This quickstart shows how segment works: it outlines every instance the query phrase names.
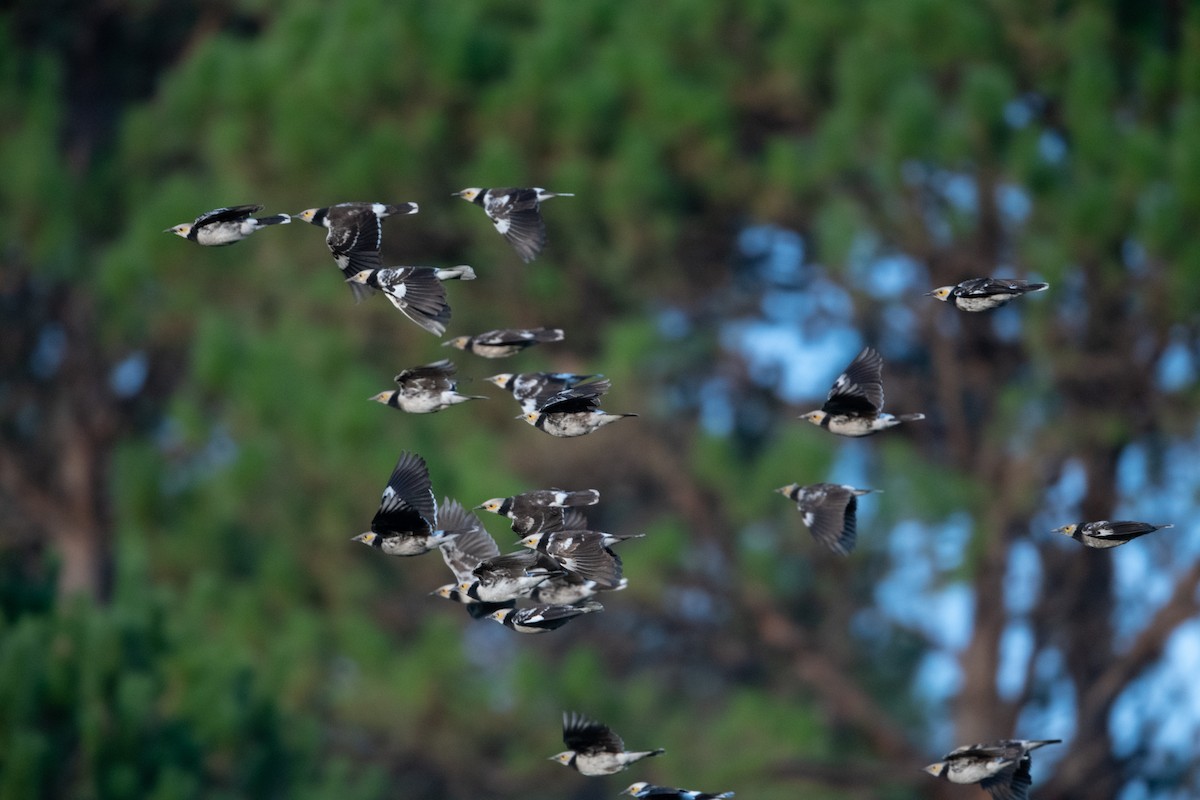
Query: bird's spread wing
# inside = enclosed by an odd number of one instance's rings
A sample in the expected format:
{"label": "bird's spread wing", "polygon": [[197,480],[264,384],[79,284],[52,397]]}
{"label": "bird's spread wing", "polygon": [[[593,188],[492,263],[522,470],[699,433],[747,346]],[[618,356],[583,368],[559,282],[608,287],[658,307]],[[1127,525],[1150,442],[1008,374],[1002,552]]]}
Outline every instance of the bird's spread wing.
{"label": "bird's spread wing", "polygon": [[545,225],[540,214],[536,192],[531,189],[493,189],[484,209],[498,231],[502,234],[525,262],[530,262],[537,256],[545,245],[546,237]]}
{"label": "bird's spread wing", "polygon": [[421,457],[413,453],[406,452],[401,455],[382,495],[380,506],[371,524],[372,530],[378,533],[397,532],[409,532],[426,533],[432,531],[438,514],[426,463]]}
{"label": "bird's spread wing", "polygon": [[567,508],[562,510],[562,530],[585,530],[589,528],[588,520],[582,512],[575,508]]}
{"label": "bird's spread wing", "polygon": [[884,396],[881,378],[882,366],[882,357],[873,348],[865,347],[833,384],[822,410],[831,414],[876,414],[883,408]]}
{"label": "bird's spread wing", "polygon": [[980,781],[980,787],[989,792],[995,800],[1028,800],[1032,783],[1029,766],[1031,762],[1027,755],[992,776]]}
{"label": "bird's spread wing", "polygon": [[456,501],[446,498],[439,510],[438,519],[438,527],[443,530],[456,532],[458,535],[440,547],[445,562],[459,582],[472,581],[474,569],[484,560],[499,556],[499,549],[495,542],[479,522],[478,518]]}
{"label": "bird's spread wing", "polygon": [[519,211],[512,211],[502,218],[493,219],[494,225],[504,236],[521,258],[527,263],[535,259],[544,247],[546,242],[546,228],[539,211],[535,209]]}
{"label": "bird's spread wing", "polygon": [[[378,269],[382,266],[380,255],[382,228],[380,220],[368,205],[344,210],[332,219],[327,235],[326,242],[335,260],[345,277],[349,278],[363,270]],[[360,284],[351,283],[350,286],[358,301],[374,291]],[[336,213],[331,209],[330,214]]]}
{"label": "bird's spread wing", "polygon": [[546,551],[566,569],[586,579],[595,581],[606,589],[614,587],[620,582],[622,575],[622,562],[619,556],[601,543],[599,535],[586,531],[568,531],[554,537]]}
{"label": "bird's spread wing", "polygon": [[624,752],[623,740],[607,726],[576,712],[568,714],[564,713],[563,732],[563,740],[567,748],[579,753]]}
{"label": "bird's spread wing", "polygon": [[264,207],[260,204],[249,204],[215,209],[207,212],[196,218],[194,226],[198,227],[207,224],[242,220],[259,211]]}
{"label": "bird's spread wing", "polygon": [[429,364],[403,370],[395,376],[394,380],[400,387],[425,385],[431,390],[439,390],[453,388],[454,384],[453,377],[456,373],[456,366],[447,359]]}
{"label": "bird's spread wing", "polygon": [[[442,282],[437,279],[435,270],[428,267],[411,267],[399,270],[388,294],[394,305],[419,326],[439,336],[444,333],[446,323],[450,320],[451,312]],[[403,283],[403,292],[399,290]]]}
{"label": "bird's spread wing", "polygon": [[857,500],[853,493],[837,485],[826,485],[817,490],[804,492],[798,500],[803,519],[814,539],[844,556],[854,549],[856,538],[856,512]]}

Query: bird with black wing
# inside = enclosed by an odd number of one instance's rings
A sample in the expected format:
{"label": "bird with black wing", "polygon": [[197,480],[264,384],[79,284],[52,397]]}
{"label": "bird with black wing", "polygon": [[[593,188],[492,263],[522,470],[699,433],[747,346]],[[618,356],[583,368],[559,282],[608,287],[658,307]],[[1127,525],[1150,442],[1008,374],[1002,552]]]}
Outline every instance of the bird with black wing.
{"label": "bird with black wing", "polygon": [[774,490],[794,501],[802,515],[802,520],[816,540],[838,554],[847,555],[854,550],[856,542],[856,519],[857,497],[876,490],[860,489],[847,485],[820,483],[804,486],[793,483]]}
{"label": "bird with black wing", "polygon": [[1155,531],[1174,527],[1173,523],[1155,524],[1137,521],[1098,521],[1083,523],[1071,523],[1052,530],[1068,536],[1090,548],[1105,549],[1118,546]]}
{"label": "bird with black wing", "polygon": [[925,294],[944,302],[950,302],[960,310],[968,312],[979,312],[998,308],[1025,294],[1043,291],[1049,288],[1049,284],[1015,279],[991,278],[976,278],[963,281],[955,285],[936,288]]}
{"label": "bird with black wing", "polygon": [[578,616],[603,610],[603,606],[595,601],[589,600],[577,605],[541,604],[518,608],[506,608],[495,611],[487,616],[493,620],[519,633],[528,634],[545,633],[560,628]]}
{"label": "bird with black wing", "polygon": [[483,396],[462,395],[457,392],[456,366],[446,358],[426,365],[404,369],[393,379],[399,388],[378,393],[367,399],[410,413],[420,414],[437,412],[452,406],[476,399],[488,399]]}
{"label": "bird with black wing", "polygon": [[529,188],[493,188],[469,187],[452,195],[481,206],[499,233],[503,236],[526,263],[531,262],[540,254],[546,243],[546,227],[540,211],[540,203],[555,196],[571,197],[572,193],[552,192],[539,187]]}
{"label": "bird with black wing", "polygon": [[614,586],[603,585],[597,581],[585,578],[575,573],[568,572],[550,578],[534,587],[528,596],[532,601],[539,604],[566,605],[576,604],[604,592],[624,591],[628,585],[628,579],[623,577]]}
{"label": "bird with black wing", "polygon": [[637,798],[659,798],[659,800],[727,800],[734,797],[735,793],[731,791],[717,794],[685,789],[655,785],[643,781],[634,783],[620,793]]}
{"label": "bird with black wing", "polygon": [[472,280],[475,276],[470,267],[463,265],[452,268],[438,268],[419,266],[402,266],[365,270],[356,273],[347,279],[350,283],[365,286],[382,291],[394,306],[417,325],[439,337],[444,333],[446,324],[451,319],[451,311],[442,282],[446,280]]}
{"label": "bird with black wing", "polygon": [[561,391],[551,396],[537,409],[518,416],[531,425],[552,436],[566,438],[582,436],[627,417],[637,417],[635,413],[609,414],[600,409],[600,397],[612,387],[608,378],[581,384]]}
{"label": "bird with black wing", "polygon": [[924,413],[894,415],[882,412],[884,397],[881,377],[883,360],[879,353],[871,347],[865,347],[835,381],[822,408],[805,414],[801,418],[841,436],[858,437],[870,435],[902,423],[924,419]]}
{"label": "bird with black wing", "polygon": [[493,359],[509,357],[537,344],[562,341],[564,337],[563,329],[539,327],[530,329],[497,329],[474,335],[454,337],[443,343],[443,346],[450,346],[486,358]]}
{"label": "bird with black wing", "polygon": [[417,454],[405,451],[400,457],[382,494],[380,505],[371,523],[371,530],[351,539],[380,550],[387,555],[402,556],[416,556],[437,548],[446,537],[446,533],[437,526],[437,505],[433,492],[426,462]]}
{"label": "bird with black wing", "polygon": [[528,373],[501,373],[484,379],[511,393],[520,405],[524,413],[534,412],[551,397],[566,389],[573,387],[590,379],[604,377],[596,374],[556,373],[543,372],[532,372]]}
{"label": "bird with black wing", "polygon": [[525,492],[509,497],[488,499],[475,508],[510,518],[512,531],[522,536],[532,533],[553,530],[575,529],[576,524],[581,521],[586,529],[586,519],[579,516],[571,517],[571,527],[567,526],[567,510],[596,504],[599,500],[599,491],[594,489],[584,490],[565,490],[552,488]]}
{"label": "bird with black wing", "polygon": [[457,589],[462,596],[476,602],[503,603],[529,596],[537,585],[555,576],[564,574],[565,570],[556,560],[544,553],[525,550],[483,560],[473,569],[471,577],[460,582]]}
{"label": "bird with black wing", "polygon": [[473,571],[483,562],[500,556],[500,549],[476,516],[456,501],[446,498],[439,509],[438,521],[441,528],[453,533],[438,545],[443,559],[455,578],[454,582],[437,588],[431,594],[463,605],[472,617],[478,619],[489,615],[499,609],[512,607],[516,600],[510,599],[502,602],[488,603],[470,597],[458,587],[464,582],[473,583],[476,579]]}
{"label": "bird with black wing", "polygon": [[1046,745],[1060,743],[1060,739],[1038,740],[1005,739],[990,743],[966,745],[953,750],[940,761],[923,768],[925,772],[957,784],[978,784],[996,800],[1028,800],[1032,783],[1030,771],[1031,761],[1029,754],[1033,750]]}
{"label": "bird with black wing", "polygon": [[[391,216],[416,214],[420,207],[415,203],[390,204],[363,202],[346,202],[324,207],[306,209],[295,216],[299,219],[327,229],[326,243],[347,282],[359,272],[381,268],[382,220]],[[371,286],[353,281],[350,286],[356,302],[371,294]]]}
{"label": "bird with black wing", "polygon": [[563,741],[568,749],[553,756],[549,759],[575,769],[582,775],[591,776],[614,774],[643,759],[666,753],[662,748],[645,751],[626,751],[621,737],[605,725],[576,712],[563,714]]}
{"label": "bird with black wing", "polygon": [[610,548],[616,543],[633,538],[643,538],[644,534],[616,535],[598,531],[575,529],[530,534],[519,541],[520,545],[551,557],[566,571],[587,580],[595,581],[602,589],[615,589],[622,579],[622,559]]}
{"label": "bird with black wing", "polygon": [[215,209],[198,216],[193,223],[183,223],[164,230],[203,246],[222,246],[241,241],[259,229],[273,225],[291,223],[291,217],[287,214],[279,214],[258,218],[250,216],[264,208],[260,203]]}

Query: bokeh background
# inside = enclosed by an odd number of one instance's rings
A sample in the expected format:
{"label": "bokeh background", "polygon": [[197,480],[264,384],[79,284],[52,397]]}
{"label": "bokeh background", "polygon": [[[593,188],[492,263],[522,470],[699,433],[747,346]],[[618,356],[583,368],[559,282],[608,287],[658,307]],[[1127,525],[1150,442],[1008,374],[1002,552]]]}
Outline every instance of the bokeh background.
{"label": "bokeh background", "polygon": [[[1142,799],[1200,796],[1200,671],[1197,377],[1200,316],[1200,12],[1184,0],[540,1],[9,0],[0,18],[0,800],[35,798],[497,798],[599,800],[640,779],[763,800],[984,797],[919,772],[955,744],[1012,736],[1065,739],[1034,758],[1035,798]],[[544,637],[522,637],[426,595],[449,576],[438,555],[392,560],[348,540],[367,527],[393,463],[406,448],[428,460],[436,493],[468,504],[548,485],[601,490],[594,527],[646,537],[622,546],[629,589],[605,598],[606,610]],[[385,222],[384,263],[475,266],[478,281],[449,285],[452,336],[506,326],[561,325],[568,339],[497,363],[453,351],[468,392],[494,398],[419,418],[366,402],[398,371],[448,354],[379,296],[355,307],[317,230],[297,221],[227,248],[200,248],[161,231],[217,206],[259,201],[273,214],[350,200],[421,203],[420,215]],[[498,371],[549,369],[605,373],[615,385],[604,407],[641,415],[577,440],[554,440],[514,419],[515,403],[479,379]],[[882,350],[889,410],[926,412],[927,420],[861,441],[840,440],[801,421],[864,343]],[[478,209],[450,195],[463,187],[515,185],[578,193],[544,205],[551,243],[534,264],[522,265]],[[884,490],[860,501],[859,550],[843,559],[816,545],[776,486],[828,480]],[[669,751],[613,778],[587,779],[553,764],[564,709],[608,721],[634,747]],[[984,275],[1048,280],[1052,288],[992,314],[965,315],[922,294],[934,287]],[[1088,551],[1050,529],[1104,517],[1176,524],[1110,552]],[[505,548],[513,535],[492,516],[484,521]]]}

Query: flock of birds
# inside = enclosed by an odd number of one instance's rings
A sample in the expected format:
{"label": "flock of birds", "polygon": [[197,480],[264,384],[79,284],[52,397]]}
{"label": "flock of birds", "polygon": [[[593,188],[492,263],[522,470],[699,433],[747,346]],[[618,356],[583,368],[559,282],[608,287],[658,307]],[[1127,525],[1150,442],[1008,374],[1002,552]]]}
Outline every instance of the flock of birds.
{"label": "flock of birds", "polygon": [[[599,503],[598,490],[543,489],[485,501],[471,510],[449,497],[437,504],[426,462],[417,453],[403,452],[389,478],[369,530],[353,539],[391,556],[415,556],[439,550],[454,579],[430,593],[463,606],[473,618],[489,618],[521,634],[540,634],[559,628],[578,616],[604,610],[596,596],[627,587],[615,545],[634,536],[591,530],[583,509]],[[353,202],[305,210],[294,217],[327,229],[326,244],[357,302],[380,290],[411,322],[441,337],[451,316],[443,281],[475,279],[472,267],[382,266],[382,219],[418,213],[417,203],[390,204]],[[580,437],[632,414],[606,413],[599,403],[612,384],[602,376],[567,373],[500,373],[486,379],[513,396],[522,408],[518,418],[554,437]],[[883,412],[882,356],[866,346],[836,379],[822,407],[800,417],[839,436],[862,437],[925,418],[923,413],[892,414]],[[1031,786],[1030,751],[1061,740],[1007,739],[959,747],[924,769],[932,775],[960,784],[978,784],[997,800],[1027,800]],[[536,188],[468,188],[454,194],[480,207],[525,263],[534,260],[545,246],[547,235],[539,204],[552,197],[572,195]],[[795,502],[814,540],[839,554],[848,555],[855,547],[857,498],[875,490],[831,483],[791,484],[775,490]],[[587,776],[614,774],[665,750],[629,751],[610,727],[577,713],[564,713],[562,735],[566,750],[550,758]],[[402,370],[394,379],[397,387],[368,398],[408,413],[432,413],[482,397],[457,392],[456,365],[446,359]],[[265,227],[292,222],[291,214],[257,217],[261,204],[219,208],[166,230],[203,246],[221,246],[236,243]],[[965,312],[989,311],[1028,293],[1044,291],[1049,285],[1013,279],[975,278],[926,293]],[[511,357],[534,345],[563,340],[562,329],[498,329],[450,339],[443,344],[488,359]],[[1099,521],[1068,524],[1054,530],[1093,548],[1111,548],[1158,529],[1173,527],[1132,521]],[[734,796],[635,782],[621,793],[638,798],[712,800]],[[504,555],[474,512],[481,509],[508,518],[521,549]]]}

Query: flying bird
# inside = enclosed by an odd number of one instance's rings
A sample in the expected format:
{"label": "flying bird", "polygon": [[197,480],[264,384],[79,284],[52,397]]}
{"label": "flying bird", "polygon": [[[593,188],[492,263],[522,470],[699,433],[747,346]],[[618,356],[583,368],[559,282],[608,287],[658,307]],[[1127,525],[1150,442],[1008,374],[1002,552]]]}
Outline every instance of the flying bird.
{"label": "flying bird", "polygon": [[568,572],[561,575],[553,576],[534,587],[529,596],[532,601],[539,604],[566,605],[577,604],[602,592],[621,591],[628,587],[628,579],[622,577],[614,586],[606,586],[595,580],[586,579],[575,573]]}
{"label": "flying bird", "polygon": [[958,309],[968,312],[979,312],[998,308],[1025,294],[1043,291],[1050,286],[1046,283],[1011,279],[989,278],[975,278],[962,281],[956,285],[939,287],[926,294],[944,302],[952,302]]}
{"label": "flying bird", "polygon": [[564,570],[553,558],[535,551],[518,551],[514,553],[482,560],[474,570],[470,579],[464,579],[456,588],[461,595],[476,602],[502,603],[528,596],[536,586],[552,577],[563,574]]}
{"label": "flying bird", "polygon": [[568,749],[550,758],[560,764],[574,768],[582,775],[591,776],[614,774],[645,758],[659,755],[665,752],[662,748],[646,751],[626,751],[622,739],[606,725],[592,720],[580,713],[563,714],[563,741]]}
{"label": "flying bird", "polygon": [[1099,521],[1086,523],[1073,523],[1056,528],[1052,531],[1061,533],[1091,548],[1107,549],[1124,544],[1136,538],[1161,529],[1174,528],[1173,523],[1155,524],[1136,521]]}
{"label": "flying bird", "polygon": [[438,514],[439,527],[454,534],[438,544],[444,561],[455,577],[455,582],[439,587],[430,594],[462,604],[473,618],[482,618],[500,609],[514,606],[515,600],[493,603],[487,603],[474,599],[458,588],[463,582],[474,583],[474,571],[482,562],[500,556],[499,548],[475,515],[456,501],[446,498],[441,505]]}
{"label": "flying bird", "polygon": [[[381,268],[382,219],[392,216],[416,214],[420,207],[415,203],[388,204],[361,202],[345,202],[326,207],[308,209],[296,215],[298,219],[327,228],[326,243],[343,275],[348,280],[364,270],[372,270]],[[370,294],[373,287],[362,283],[351,283],[350,287],[357,303]]]}
{"label": "flying bird", "polygon": [[487,399],[486,397],[462,395],[456,391],[457,382],[454,378],[456,367],[448,358],[425,365],[402,370],[394,379],[399,388],[378,393],[368,399],[410,413],[434,413],[454,405],[477,399]]}
{"label": "flying bird", "polygon": [[420,456],[410,452],[403,452],[400,457],[382,494],[380,505],[371,523],[371,530],[354,537],[353,540],[381,550],[385,554],[397,556],[413,556],[425,553],[439,546],[447,534],[436,526],[437,504],[432,489],[426,462]]}
{"label": "flying bird", "polygon": [[876,490],[860,489],[851,486],[826,483],[821,483],[805,486],[793,483],[774,490],[796,502],[804,523],[809,529],[814,539],[840,555],[847,555],[854,550],[856,540],[856,519],[857,497]]}
{"label": "flying bird", "polygon": [[957,784],[968,784],[977,783],[996,800],[1028,800],[1032,782],[1030,774],[1030,751],[1045,745],[1060,743],[1060,739],[1046,740],[1021,740],[1006,739],[991,743],[967,745],[957,748],[945,756],[942,761],[924,767],[925,772]]}
{"label": "flying bird", "polygon": [[622,578],[622,560],[611,548],[614,544],[632,538],[642,538],[645,534],[625,535],[616,535],[598,531],[582,530],[567,530],[532,534],[518,541],[521,546],[550,556],[565,570],[587,580],[594,580],[603,589],[614,589]]}
{"label": "flying bird", "polygon": [[481,206],[500,234],[504,236],[520,257],[527,263],[535,259],[546,245],[546,229],[540,210],[540,202],[556,196],[571,197],[571,193],[553,192],[540,188],[488,188],[470,187],[453,194]]}
{"label": "flying bird", "polygon": [[626,417],[637,417],[635,413],[609,414],[599,409],[599,398],[611,388],[611,381],[604,379],[582,384],[563,390],[547,399],[539,408],[519,416],[531,425],[552,436],[563,438],[582,436]]}
{"label": "flying bird", "polygon": [[902,423],[924,419],[924,413],[915,413],[896,416],[882,412],[884,397],[881,376],[883,361],[879,353],[871,347],[865,347],[834,383],[822,408],[805,414],[801,418],[841,436],[854,437],[866,436]]}
{"label": "flying bird", "polygon": [[604,376],[592,374],[584,375],[572,373],[529,372],[531,373],[501,373],[484,379],[511,393],[521,406],[524,413],[534,412],[551,397],[565,389],[570,388],[591,379]]}
{"label": "flying bird", "polygon": [[442,346],[450,346],[490,359],[509,357],[538,343],[562,341],[564,337],[564,330],[540,327],[532,329],[503,329],[493,330],[472,336],[461,336],[450,339]]}
{"label": "flying bird", "polygon": [[542,604],[519,608],[506,608],[495,611],[488,616],[492,619],[517,632],[527,634],[539,634],[558,629],[577,616],[603,610],[603,605],[594,601],[588,601],[579,605],[550,605]]}
{"label": "flying bird", "polygon": [[458,272],[462,268],[440,269],[429,267],[401,266],[387,268],[363,270],[348,278],[349,282],[383,291],[394,306],[417,325],[440,337],[445,331],[445,326],[451,316],[451,310],[441,281],[452,279],[471,280],[475,273]]}
{"label": "flying bird", "polygon": [[662,800],[727,800],[734,797],[735,793],[731,791],[717,794],[677,788],[654,785],[644,781],[634,783],[621,792],[622,795],[629,795],[636,798],[658,798]]}
{"label": "flying bird", "polygon": [[205,246],[219,246],[228,245],[240,241],[261,228],[278,224],[287,224],[291,222],[291,217],[285,213],[258,218],[250,216],[264,208],[259,204],[250,204],[211,210],[197,217],[193,223],[185,223],[163,230]]}
{"label": "flying bird", "polygon": [[509,497],[489,499],[476,507],[508,518],[512,521],[511,527],[514,532],[523,535],[550,530],[574,529],[567,527],[567,509],[593,505],[599,502],[599,491],[595,489],[572,491],[553,488],[526,492]]}

